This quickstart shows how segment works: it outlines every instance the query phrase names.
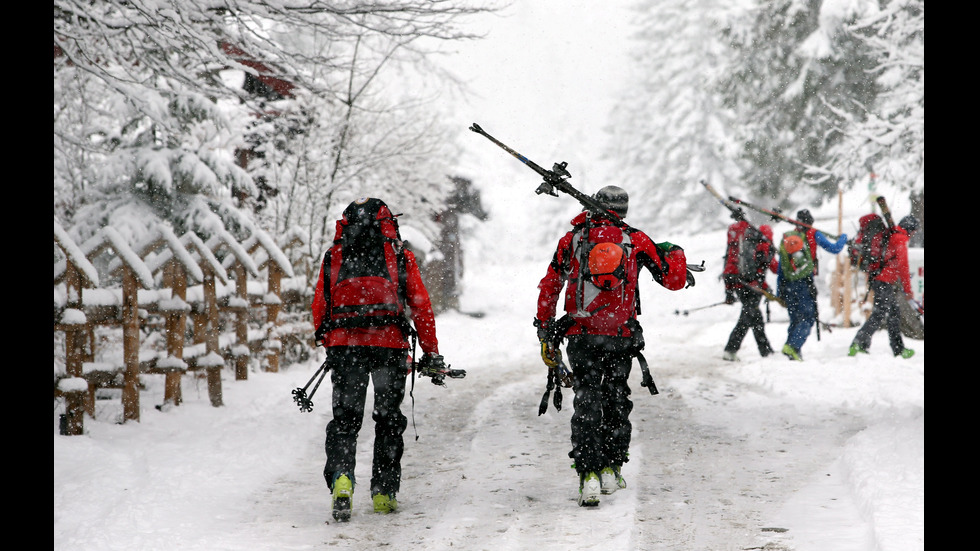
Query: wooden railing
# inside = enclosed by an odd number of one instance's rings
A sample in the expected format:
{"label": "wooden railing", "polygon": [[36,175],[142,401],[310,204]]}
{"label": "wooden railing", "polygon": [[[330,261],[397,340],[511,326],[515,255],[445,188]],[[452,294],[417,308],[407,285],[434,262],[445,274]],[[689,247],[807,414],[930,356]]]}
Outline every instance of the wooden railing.
{"label": "wooden railing", "polygon": [[[164,403],[157,408],[179,406],[182,401],[182,382],[189,372],[206,376],[210,403],[217,408],[223,405],[222,370],[233,370],[236,380],[247,380],[250,365],[272,372],[278,371],[285,343],[313,344],[309,320],[310,285],[301,277],[294,276],[291,262],[276,241],[260,231],[241,244],[226,233],[213,236],[205,243],[194,232],[178,237],[168,228],[161,225],[154,239],[134,246],[109,226],[84,243],[76,244],[55,220],[55,294],[54,308],[55,356],[54,396],[65,401],[60,432],[67,435],[83,434],[85,414],[94,418],[96,391],[101,388],[122,389],[122,422],[139,421],[142,375],[164,376]],[[97,262],[104,267],[102,277],[94,266]],[[283,286],[302,291],[282,293]],[[108,334],[109,344],[100,342]],[[293,235],[289,244],[297,244]]]}

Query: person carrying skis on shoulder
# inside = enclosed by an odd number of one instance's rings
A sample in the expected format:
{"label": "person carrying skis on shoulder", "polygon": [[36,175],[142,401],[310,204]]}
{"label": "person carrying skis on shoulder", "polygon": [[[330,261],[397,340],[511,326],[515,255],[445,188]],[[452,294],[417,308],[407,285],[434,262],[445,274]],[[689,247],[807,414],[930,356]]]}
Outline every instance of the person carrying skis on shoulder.
{"label": "person carrying skis on shoulder", "polygon": [[[874,333],[885,323],[889,339],[889,344],[893,355],[908,359],[914,355],[914,350],[905,348],[900,323],[900,309],[898,300],[907,299],[914,309],[919,309],[912,291],[908,260],[908,241],[920,226],[918,219],[910,215],[903,218],[896,227],[884,231],[888,234],[881,261],[881,268],[871,275],[870,287],[874,295],[872,311],[866,322],[860,327],[849,349],[848,356],[853,357],[860,353],[868,353]],[[898,294],[904,292],[904,297]]]}
{"label": "person carrying skis on shoulder", "polygon": [[[777,274],[777,295],[785,301],[790,319],[786,342],[781,351],[791,360],[802,361],[801,350],[817,320],[817,291],[814,278],[818,273],[817,246],[836,255],[844,249],[848,239],[846,234],[840,235],[836,242],[829,240],[822,232],[811,227],[814,221],[812,214],[806,209],[801,209],[795,218],[804,225],[797,224],[795,230],[784,233],[780,251],[780,265]],[[794,237],[787,241],[788,236]]]}
{"label": "person carrying skis on shoulder", "polygon": [[750,288],[769,290],[766,280],[767,270],[777,273],[778,261],[773,243],[773,231],[769,225],[761,225],[757,230],[750,225],[741,209],[735,209],[731,216],[737,221],[730,225],[728,231],[723,279],[725,284],[725,304],[734,304],[737,299],[741,304],[741,311],[737,322],[731,333],[724,349],[723,359],[727,361],[738,361],[737,353],[747,333],[751,329],[761,356],[766,357],[774,352],[765,332],[765,322],[760,307],[762,294]]}
{"label": "person carrying skis on shoulder", "polygon": [[324,478],[332,494],[333,519],[344,522],[350,519],[355,477],[357,438],[362,425],[369,378],[374,384],[373,419],[375,423],[374,451],[370,489],[375,512],[385,514],[397,510],[396,495],[400,488],[402,455],[404,450],[403,433],[407,426],[407,418],[401,411],[409,368],[409,336],[416,334],[424,354],[419,364],[419,371],[445,369],[443,358],[439,355],[434,314],[414,254],[402,246],[396,218],[382,199],[362,198],[351,203],[336,224],[336,236],[330,249],[325,253],[312,304],[312,313],[316,345],[326,347],[326,365],[331,371],[332,393],[332,418],[326,426]]}
{"label": "person carrying skis on shoulder", "polygon": [[[627,487],[620,468],[627,462],[632,427],[629,418],[632,407],[628,382],[633,359],[644,346],[641,328],[636,318],[640,313],[637,283],[640,267],[646,267],[660,285],[670,290],[678,290],[694,283],[687,269],[685,253],[681,247],[667,242],[655,243],[642,231],[616,223],[625,217],[628,209],[628,194],[622,188],[610,185],[600,189],[591,197],[608,210],[602,214],[594,214],[587,209],[571,220],[573,227],[561,238],[545,275],[540,281],[535,324],[544,363],[551,368],[560,361],[556,343],[567,336],[567,353],[572,370],[574,397],[571,421],[571,456],[578,476],[580,506],[598,506],[600,496]],[[556,322],[555,317],[560,295],[567,282],[564,300],[565,316]]]}

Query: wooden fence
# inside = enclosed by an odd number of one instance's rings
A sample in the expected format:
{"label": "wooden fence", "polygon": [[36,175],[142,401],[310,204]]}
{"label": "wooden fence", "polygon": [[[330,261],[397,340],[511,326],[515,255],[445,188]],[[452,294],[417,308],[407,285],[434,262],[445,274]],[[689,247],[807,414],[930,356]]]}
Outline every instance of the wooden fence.
{"label": "wooden fence", "polygon": [[[85,414],[94,418],[96,391],[103,388],[121,389],[122,421],[139,421],[142,376],[164,376],[164,403],[157,408],[179,406],[182,401],[182,383],[189,372],[206,378],[211,405],[222,407],[222,369],[233,370],[236,380],[247,380],[251,360],[268,372],[278,372],[284,347],[291,344],[308,351],[313,345],[308,309],[312,290],[304,277],[294,276],[292,264],[284,251],[305,243],[295,232],[281,244],[260,230],[241,244],[225,231],[204,241],[192,231],[178,238],[169,227],[159,225],[153,238],[133,248],[113,227],[106,227],[84,243],[76,244],[55,220],[55,295],[54,306],[55,354],[54,397],[65,401],[60,430],[63,435],[83,435]],[[96,333],[112,335],[109,339],[97,338]],[[59,352],[59,336],[64,342]]]}

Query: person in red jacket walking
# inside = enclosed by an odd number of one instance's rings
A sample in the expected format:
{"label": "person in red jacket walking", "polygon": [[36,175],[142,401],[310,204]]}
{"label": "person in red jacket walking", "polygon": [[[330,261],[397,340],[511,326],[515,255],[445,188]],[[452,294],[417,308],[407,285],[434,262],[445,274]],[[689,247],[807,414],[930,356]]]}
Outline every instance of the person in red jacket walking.
{"label": "person in red jacket walking", "polygon": [[[628,199],[626,191],[616,186],[605,186],[592,197],[608,210],[603,215],[584,211],[571,220],[572,229],[561,238],[545,275],[540,281],[535,321],[544,361],[549,367],[555,366],[560,353],[556,343],[567,336],[567,352],[573,375],[574,409],[571,419],[571,456],[579,479],[579,506],[597,506],[600,496],[627,487],[620,468],[627,461],[632,427],[629,418],[632,407],[628,382],[633,359],[644,346],[641,328],[636,318],[640,314],[637,284],[640,267],[646,267],[660,285],[670,290],[678,290],[694,283],[687,270],[686,258],[682,247],[669,243],[654,243],[644,232],[616,224],[627,215]],[[567,282],[563,309],[568,314],[556,323],[555,317],[560,295]]]}
{"label": "person in red jacket walking", "polygon": [[404,448],[403,433],[407,426],[407,418],[401,411],[409,365],[409,337],[416,335],[423,352],[419,370],[446,367],[439,353],[434,314],[413,253],[402,245],[396,218],[382,199],[362,198],[350,204],[337,222],[333,246],[325,253],[312,303],[312,313],[316,345],[326,347],[326,364],[331,371],[333,416],[326,428],[324,477],[332,493],[333,518],[340,521],[349,521],[354,487],[357,439],[362,423],[369,378],[374,384],[374,403],[375,441],[370,488],[375,512],[387,513],[396,511],[401,477],[401,460]]}
{"label": "person in red jacket walking", "polygon": [[748,223],[742,216],[736,215],[737,221],[729,226],[725,265],[723,275],[726,291],[726,304],[733,304],[736,299],[741,303],[740,315],[731,333],[724,349],[723,359],[727,361],[738,361],[736,354],[749,330],[752,332],[761,356],[766,357],[774,352],[765,332],[765,321],[759,306],[763,295],[758,291],[750,288],[770,290],[766,280],[767,270],[776,273],[779,265],[773,240],[773,229],[767,225],[760,225],[759,230],[765,238],[758,241],[751,255],[751,273],[755,275],[747,281],[741,278],[739,272],[740,238],[748,229]]}
{"label": "person in red jacket walking", "polygon": [[897,227],[891,230],[882,260],[882,268],[869,284],[874,295],[872,311],[865,324],[861,326],[851,344],[848,355],[853,357],[860,353],[868,353],[874,333],[885,323],[888,335],[890,347],[893,355],[908,359],[914,355],[914,350],[905,348],[901,331],[899,300],[907,300],[914,305],[914,296],[912,292],[908,260],[908,240],[919,228],[918,219],[910,215],[903,218]]}

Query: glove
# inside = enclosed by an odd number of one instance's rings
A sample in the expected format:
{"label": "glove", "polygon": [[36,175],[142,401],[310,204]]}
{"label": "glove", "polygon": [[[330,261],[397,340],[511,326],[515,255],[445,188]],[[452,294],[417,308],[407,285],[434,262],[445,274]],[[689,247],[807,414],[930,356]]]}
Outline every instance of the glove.
{"label": "glove", "polygon": [[693,273],[689,270],[687,270],[686,275],[686,284],[685,288],[694,287],[696,282]]}
{"label": "glove", "polygon": [[316,346],[323,346],[323,342],[327,331],[327,328],[325,324],[321,324],[319,328],[315,332],[314,338],[314,342]]}
{"label": "glove", "polygon": [[555,338],[555,321],[552,317],[547,320],[539,320],[535,317],[533,324],[537,329],[537,336],[540,342],[554,342]]}
{"label": "glove", "polygon": [[444,371],[446,367],[445,365],[443,356],[427,352],[428,353],[424,353],[419,363],[419,371],[425,374],[426,371]]}
{"label": "glove", "polygon": [[734,304],[737,300],[735,294],[734,289],[730,288],[725,288],[725,298],[724,302],[728,305]]}

